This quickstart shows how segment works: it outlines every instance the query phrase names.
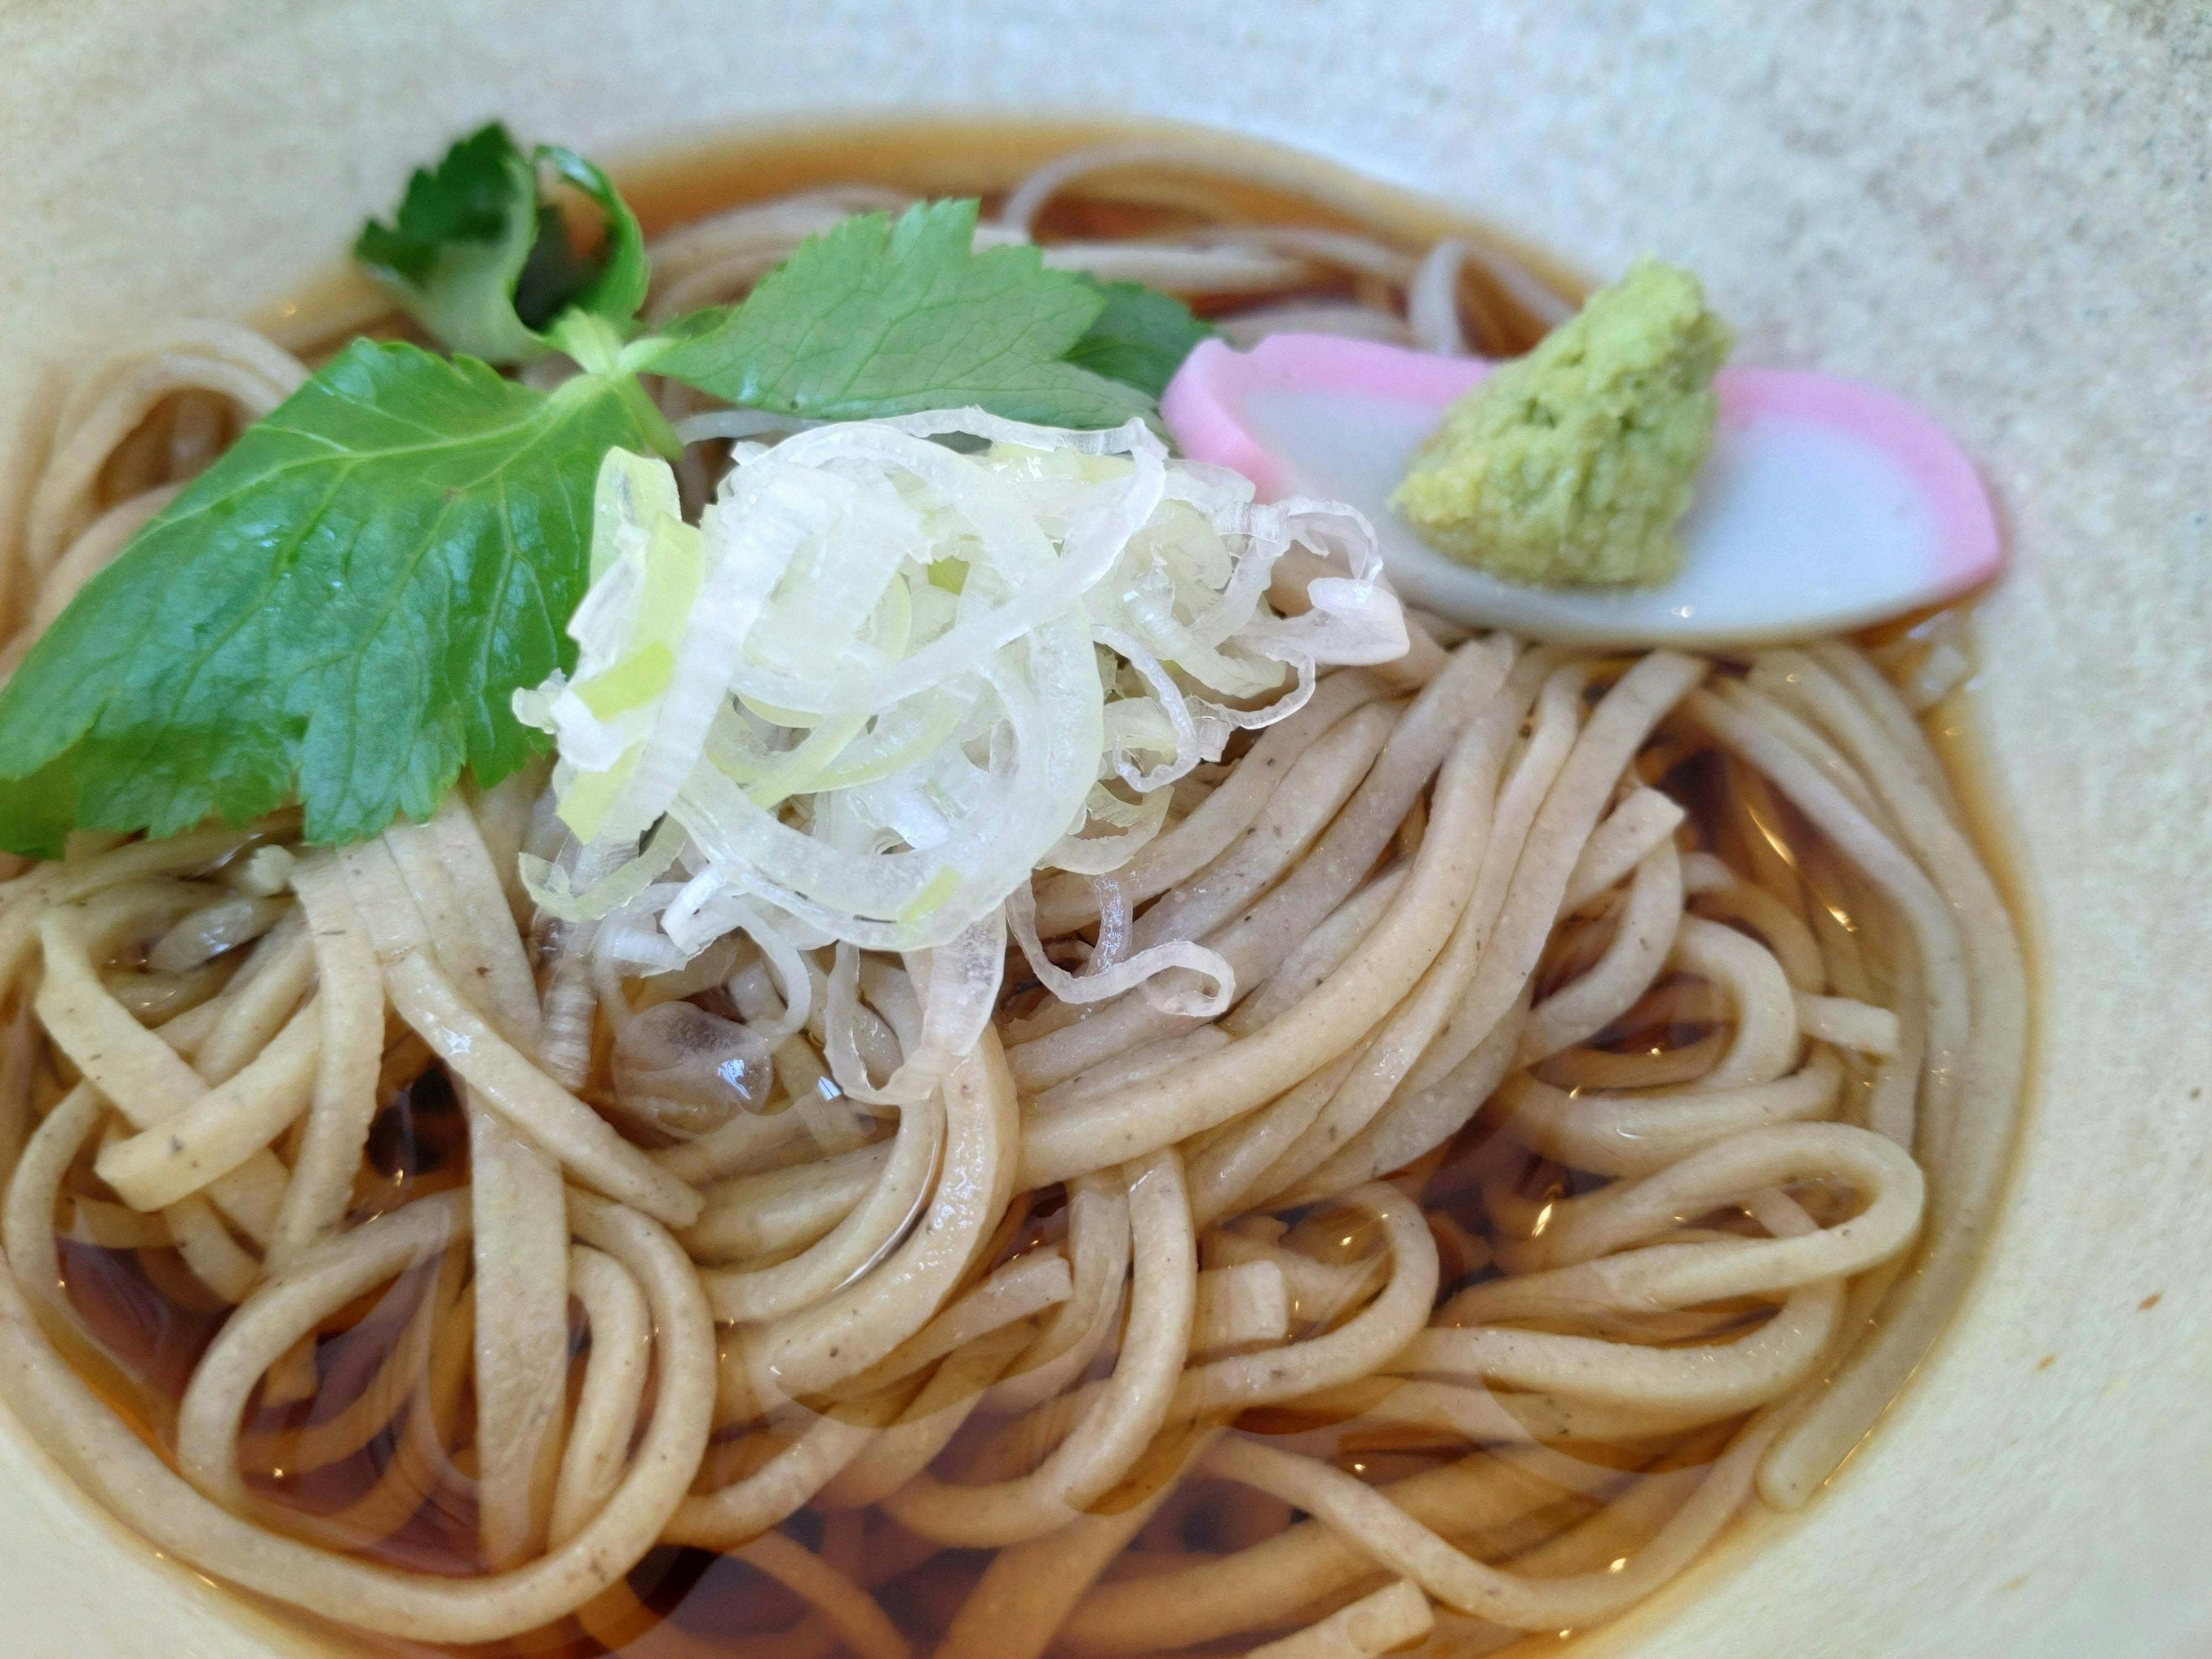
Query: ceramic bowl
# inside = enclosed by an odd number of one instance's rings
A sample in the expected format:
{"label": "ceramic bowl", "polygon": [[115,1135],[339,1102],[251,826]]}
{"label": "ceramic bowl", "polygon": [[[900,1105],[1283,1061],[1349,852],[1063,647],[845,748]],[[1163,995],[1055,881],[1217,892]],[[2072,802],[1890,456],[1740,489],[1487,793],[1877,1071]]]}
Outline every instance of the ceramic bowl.
{"label": "ceramic bowl", "polygon": [[[2212,547],[2205,485],[2212,373],[2212,14],[2194,5],[1711,0],[1650,9],[1612,0],[408,0],[17,3],[0,10],[0,454],[51,363],[157,314],[249,314],[303,291],[415,163],[489,115],[619,161],[718,133],[915,107],[1168,118],[1278,140],[1473,210],[1595,275],[1648,248],[1696,267],[1739,331],[1745,361],[1813,366],[1885,382],[1935,410],[1985,469],[2006,516],[2015,568],[1981,606],[1974,719],[1995,831],[2030,939],[2039,1012],[2024,1125],[2002,1220],[1959,1319],[1869,1443],[1802,1515],[1759,1522],[1587,1650],[1636,1656],[2160,1659],[2212,1648]],[[15,1659],[246,1659],[324,1644],[141,1546],[70,1489],[47,1448],[0,1417],[0,1647]]]}

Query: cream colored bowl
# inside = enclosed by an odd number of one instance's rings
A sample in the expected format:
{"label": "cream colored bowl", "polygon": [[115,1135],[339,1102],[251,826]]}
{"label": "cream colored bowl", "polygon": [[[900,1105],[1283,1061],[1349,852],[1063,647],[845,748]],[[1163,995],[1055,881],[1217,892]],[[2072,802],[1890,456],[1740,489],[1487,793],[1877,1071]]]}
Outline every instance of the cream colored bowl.
{"label": "cream colored bowl", "polygon": [[[299,289],[416,162],[488,115],[619,160],[718,129],[894,106],[1128,112],[1202,122],[1287,141],[1472,207],[1597,273],[1648,247],[1698,267],[1754,361],[1814,365],[1887,382],[1936,409],[1982,463],[2003,505],[2018,567],[1982,608],[1981,699],[1997,812],[2038,969],[2040,1016],[2025,1131],[2005,1216],[1968,1306],[1875,1438],[1802,1516],[1760,1522],[1589,1650],[1720,1659],[2212,1654],[2212,14],[2193,5],[2024,0],[2005,6],[1717,0],[1650,9],[1603,0],[338,0],[176,4],[8,0],[0,20],[0,454],[46,366],[152,314],[252,312]],[[308,1639],[139,1546],[65,1485],[58,1459],[0,1418],[0,1650],[13,1659],[216,1659],[300,1650]]]}

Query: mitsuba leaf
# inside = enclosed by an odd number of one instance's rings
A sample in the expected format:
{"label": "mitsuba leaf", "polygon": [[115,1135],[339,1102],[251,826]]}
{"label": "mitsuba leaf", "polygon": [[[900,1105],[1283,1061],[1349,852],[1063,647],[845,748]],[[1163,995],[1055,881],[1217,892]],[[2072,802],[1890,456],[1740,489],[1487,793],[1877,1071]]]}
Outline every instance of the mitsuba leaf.
{"label": "mitsuba leaf", "polygon": [[534,168],[502,126],[495,122],[455,143],[435,168],[414,173],[391,227],[372,219],[355,243],[355,258],[431,333],[447,346],[495,362],[514,362],[542,354],[544,345],[515,311],[516,286],[540,233]]}
{"label": "mitsuba leaf", "polygon": [[[642,234],[634,216],[601,170],[571,150],[548,145],[526,155],[500,124],[495,122],[456,143],[435,168],[416,171],[390,226],[371,220],[356,241],[355,257],[413,317],[449,349],[501,364],[527,361],[548,349],[544,331],[564,311],[578,307],[620,323],[633,316],[645,298],[647,268]],[[604,218],[603,246],[590,258],[575,252],[561,210],[543,199],[538,180],[541,165],[592,198]]]}
{"label": "mitsuba leaf", "polygon": [[[535,153],[538,162],[588,198],[600,211],[605,228],[602,245],[591,259],[578,259],[570,246],[564,222],[550,204],[539,208],[539,234],[521,281],[532,289],[529,308],[520,313],[532,328],[544,329],[564,310],[577,309],[619,323],[633,318],[646,300],[649,270],[643,235],[637,220],[605,173],[578,153],[560,145],[541,145]],[[532,283],[532,267],[543,271],[556,247],[572,274],[581,273],[583,279],[578,286]]]}
{"label": "mitsuba leaf", "polygon": [[503,379],[480,362],[446,359],[407,345],[356,341],[189,485],[66,609],[0,694],[0,843],[44,854],[67,827],[173,833],[213,815],[237,823],[297,798],[310,841],[337,843],[374,836],[399,813],[427,817],[465,763],[486,783],[513,771],[543,743],[513,719],[509,696],[571,658],[563,629],[586,583],[593,479],[608,447],[651,448],[665,438],[629,377],[576,376],[549,395]]}
{"label": "mitsuba leaf", "polygon": [[1092,373],[1128,384],[1158,399],[1184,359],[1200,342],[1218,332],[1173,296],[1137,283],[1116,282],[1095,284],[1105,301],[1097,318],[1066,354],[1067,361]]}
{"label": "mitsuba leaf", "polygon": [[1107,299],[1088,278],[1046,268],[1036,248],[1020,245],[973,251],[977,204],[973,199],[919,204],[894,221],[879,213],[857,216],[805,241],[739,306],[698,313],[679,323],[648,367],[738,405],[816,419],[863,419],[972,404],[1010,418],[1073,428],[1107,427],[1151,412],[1151,400],[1133,387],[1065,360],[1100,315]]}
{"label": "mitsuba leaf", "polygon": [[68,832],[74,827],[73,806],[76,793],[73,763],[66,753],[27,777],[0,782],[0,848],[46,859],[64,856]]}

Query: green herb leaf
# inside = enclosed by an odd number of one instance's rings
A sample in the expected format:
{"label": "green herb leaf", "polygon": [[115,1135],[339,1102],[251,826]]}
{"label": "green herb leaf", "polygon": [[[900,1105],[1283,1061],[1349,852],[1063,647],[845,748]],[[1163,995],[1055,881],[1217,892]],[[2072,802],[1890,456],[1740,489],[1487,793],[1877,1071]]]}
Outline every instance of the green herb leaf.
{"label": "green herb leaf", "polygon": [[[565,309],[578,308],[621,322],[633,316],[645,297],[647,269],[642,234],[634,216],[601,171],[571,150],[545,145],[526,157],[500,124],[495,122],[456,143],[435,168],[414,173],[391,227],[371,220],[356,240],[354,255],[411,315],[450,349],[503,364],[542,356],[548,345],[541,331]],[[591,198],[605,218],[604,246],[592,258],[576,255],[559,207],[543,200],[538,181],[540,163]]]}
{"label": "green herb leaf", "polygon": [[67,835],[73,827],[72,807],[76,793],[73,766],[70,756],[64,755],[27,778],[0,784],[0,848],[45,858],[59,858],[64,854]]}
{"label": "green herb leaf", "polygon": [[1200,342],[1218,333],[1173,296],[1137,283],[1116,282],[1096,284],[1106,303],[1095,320],[1066,355],[1067,361],[1096,374],[1133,386],[1158,399],[1185,358]]}
{"label": "green herb leaf", "polygon": [[391,227],[371,220],[356,241],[355,256],[434,336],[451,347],[495,362],[515,362],[541,354],[544,346],[515,312],[514,292],[539,234],[534,169],[501,124],[494,123],[455,143],[434,170],[419,169],[413,174]]}
{"label": "green herb leaf", "polygon": [[297,796],[313,842],[346,842],[375,835],[399,812],[428,816],[466,763],[487,783],[511,771],[543,744],[512,717],[510,695],[573,657],[562,630],[586,585],[595,470],[609,447],[656,447],[665,437],[632,379],[579,375],[549,395],[502,379],[480,362],[444,359],[405,345],[356,341],[191,484],[62,614],[0,695],[0,839],[10,849],[49,853],[64,827],[175,832],[213,814],[240,823]]}
{"label": "green herb leaf", "polygon": [[738,307],[698,313],[672,328],[670,343],[646,366],[739,405],[815,419],[860,419],[975,404],[1006,417],[1073,428],[1108,427],[1152,411],[1150,400],[1130,386],[1064,360],[1099,316],[1106,300],[1086,277],[1046,269],[1036,247],[1011,246],[971,251],[978,204],[973,199],[915,204],[894,222],[880,213],[854,217],[805,242]]}
{"label": "green herb leaf", "polygon": [[[575,267],[591,273],[580,288],[532,295],[534,315],[526,311],[525,319],[533,328],[544,328],[564,309],[576,309],[619,323],[635,316],[647,298],[649,270],[643,234],[636,219],[604,171],[576,152],[557,145],[540,145],[536,153],[537,161],[585,195],[599,209],[605,228],[603,245],[592,260],[576,260],[556,210],[550,227],[560,252]],[[533,264],[547,244],[549,207],[540,206],[538,245],[533,251]],[[523,280],[529,281],[530,269],[526,265]]]}
{"label": "green herb leaf", "polygon": [[421,167],[412,174],[392,227],[373,219],[365,226],[356,245],[356,257],[376,270],[411,284],[428,284],[441,260],[467,244],[501,244],[512,237],[520,219],[516,210],[530,202],[535,191],[527,163],[501,123],[495,122],[454,143],[434,170]]}

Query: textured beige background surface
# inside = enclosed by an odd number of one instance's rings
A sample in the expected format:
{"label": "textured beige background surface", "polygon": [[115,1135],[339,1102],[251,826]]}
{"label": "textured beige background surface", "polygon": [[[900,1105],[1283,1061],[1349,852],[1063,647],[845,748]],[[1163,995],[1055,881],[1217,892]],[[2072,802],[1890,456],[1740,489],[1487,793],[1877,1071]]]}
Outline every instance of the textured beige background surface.
{"label": "textured beige background surface", "polygon": [[[1872,375],[1924,400],[1947,418],[1995,481],[2021,562],[1986,607],[1983,701],[2034,931],[2045,1010],[2028,1137],[1999,1247],[1958,1329],[1832,1492],[1616,1632],[1608,1649],[1723,1659],[1792,1656],[2166,1656],[2212,1647],[2212,13],[2197,5],[1714,0],[1671,6],[1466,0],[979,0],[970,4],[648,3],[140,4],[0,1],[0,440],[44,362],[151,308],[240,312],[281,295],[458,127],[495,112],[527,131],[611,151],[794,112],[927,104],[1161,113],[1279,137],[1468,204],[1599,273],[1650,247],[1698,266],[1753,358]],[[0,1428],[0,1649],[15,1659],[246,1655],[233,1603],[191,1577],[102,1542],[104,1524],[44,1482],[38,1456]]]}

